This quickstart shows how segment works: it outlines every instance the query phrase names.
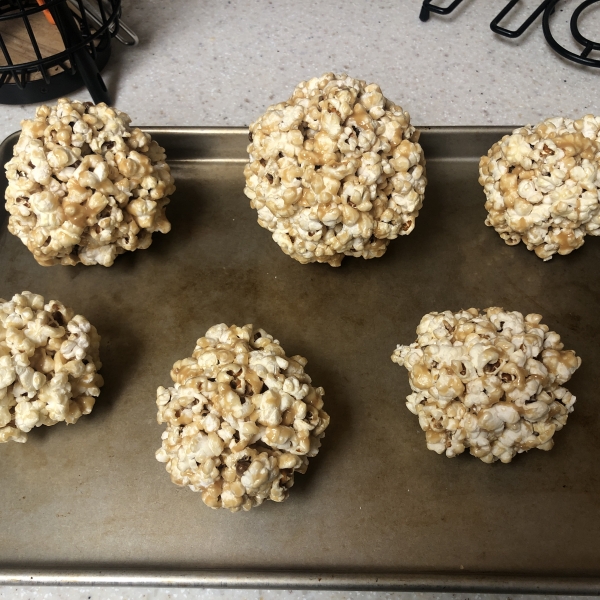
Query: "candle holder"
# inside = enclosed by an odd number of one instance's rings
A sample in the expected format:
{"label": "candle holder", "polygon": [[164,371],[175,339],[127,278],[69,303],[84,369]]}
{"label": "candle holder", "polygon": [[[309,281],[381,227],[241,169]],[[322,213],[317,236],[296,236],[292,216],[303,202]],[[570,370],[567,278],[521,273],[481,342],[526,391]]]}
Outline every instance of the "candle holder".
{"label": "candle holder", "polygon": [[109,60],[111,48],[111,37],[118,35],[122,0],[0,0],[0,104],[17,104],[38,103],[65,95],[85,85],[96,103],[103,102],[110,104],[110,97],[100,73]]}

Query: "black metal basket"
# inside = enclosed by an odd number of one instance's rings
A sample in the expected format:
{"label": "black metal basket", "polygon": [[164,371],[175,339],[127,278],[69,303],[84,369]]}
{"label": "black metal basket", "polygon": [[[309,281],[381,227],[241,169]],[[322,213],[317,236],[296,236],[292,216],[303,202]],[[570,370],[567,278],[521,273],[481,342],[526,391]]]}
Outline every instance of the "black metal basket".
{"label": "black metal basket", "polygon": [[[554,12],[559,0],[543,0],[539,5],[517,29],[511,30],[503,27],[499,24],[514,8],[520,0],[509,0],[507,4],[491,23],[490,28],[497,34],[510,38],[516,38],[522,35],[535,21],[541,14],[544,37],[553,50],[565,58],[579,64],[594,67],[600,67],[600,59],[589,57],[591,51],[600,51],[600,43],[584,37],[579,30],[579,21],[584,10],[596,3],[600,0],[584,0],[575,8],[570,21],[571,34],[575,40],[582,48],[579,54],[572,52],[557,42],[551,30],[550,17]],[[452,13],[464,0],[454,0],[450,5],[443,7],[432,4],[433,0],[423,0],[420,15],[421,21],[427,21],[431,13],[446,15]]]}
{"label": "black metal basket", "polygon": [[[35,103],[66,95],[85,85],[96,103],[103,102],[110,104],[110,98],[99,72],[109,60],[111,45],[111,37],[117,34],[122,0],[0,0],[0,103],[5,104]],[[57,42],[53,47],[44,44],[42,39],[51,38]],[[57,44],[65,48],[55,52]]]}

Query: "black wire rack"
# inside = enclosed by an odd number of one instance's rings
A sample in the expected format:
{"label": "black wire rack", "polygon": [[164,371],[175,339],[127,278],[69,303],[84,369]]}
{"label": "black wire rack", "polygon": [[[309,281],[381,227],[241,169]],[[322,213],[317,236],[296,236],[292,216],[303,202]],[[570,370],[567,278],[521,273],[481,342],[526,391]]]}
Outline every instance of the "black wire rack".
{"label": "black wire rack", "polygon": [[[523,22],[517,29],[508,29],[499,25],[521,0],[510,0],[492,21],[490,25],[493,32],[508,38],[516,38],[522,35],[541,15],[543,32],[545,39],[552,49],[564,58],[579,64],[594,67],[600,67],[600,59],[590,57],[591,52],[600,50],[600,42],[593,41],[580,34],[579,23],[585,10],[600,0],[584,0],[575,8],[570,20],[570,28],[573,38],[582,48],[579,54],[569,50],[559,43],[551,32],[551,17],[554,13],[556,6],[560,0],[544,0]],[[455,0],[445,8],[433,4],[433,0],[424,0],[421,9],[419,18],[423,21],[427,21],[431,13],[443,15],[451,14],[464,0]]]}
{"label": "black wire rack", "polygon": [[[121,0],[0,0],[0,104],[23,104],[43,101],[65,95],[85,85],[96,103],[103,102],[110,104],[110,97],[100,74],[110,57],[111,37],[118,34]],[[52,47],[43,42],[50,37],[56,41]]]}

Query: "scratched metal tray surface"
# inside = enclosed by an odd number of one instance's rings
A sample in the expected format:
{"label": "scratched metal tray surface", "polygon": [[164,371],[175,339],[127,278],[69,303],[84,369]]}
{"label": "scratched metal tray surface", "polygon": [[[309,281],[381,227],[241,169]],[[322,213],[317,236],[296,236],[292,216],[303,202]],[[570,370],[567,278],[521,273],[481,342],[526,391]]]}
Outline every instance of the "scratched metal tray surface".
{"label": "scratched metal tray surface", "polygon": [[[384,257],[368,261],[347,257],[339,269],[320,264],[302,265],[286,256],[259,225],[242,190],[247,129],[147,128],[166,149],[178,188],[167,211],[173,230],[167,235],[156,234],[150,249],[121,255],[112,267],[39,267],[22,243],[6,230],[7,213],[0,209],[0,298],[27,289],[61,301],[88,317],[101,334],[102,373],[106,382],[93,413],[72,426],[41,427],[30,433],[27,444],[0,444],[0,583],[86,583],[266,587],[600,593],[600,346],[599,277],[600,239],[591,238],[574,254],[544,263],[522,245],[509,248],[485,222],[484,197],[478,182],[477,159],[510,128],[423,128],[421,140],[427,156],[428,185],[424,205],[412,235],[392,241]],[[296,482],[286,503],[268,502],[246,514],[211,510],[190,489],[173,486],[162,464],[154,459],[163,427],[156,424],[156,386],[170,384],[169,371],[175,360],[191,355],[195,342],[213,323],[258,324],[279,339],[288,353],[305,355],[314,384],[325,387],[325,407],[332,419],[320,452]],[[486,464],[466,454],[452,460],[427,450],[417,420],[403,405],[409,390],[407,372],[389,360],[397,343],[412,343],[421,316],[428,312],[496,305],[525,313],[537,312],[584,361],[567,387],[578,397],[574,411],[551,452],[533,451],[517,456],[511,464]],[[16,137],[11,135],[0,148],[0,162],[9,160]]]}

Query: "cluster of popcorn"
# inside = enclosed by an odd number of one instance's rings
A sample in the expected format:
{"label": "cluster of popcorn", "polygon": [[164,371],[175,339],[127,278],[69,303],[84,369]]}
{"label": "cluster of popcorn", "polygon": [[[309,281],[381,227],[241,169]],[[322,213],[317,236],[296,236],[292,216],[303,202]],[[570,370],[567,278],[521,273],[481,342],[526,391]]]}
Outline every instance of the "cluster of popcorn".
{"label": "cluster of popcorn", "polygon": [[419,133],[410,123],[409,114],[385,98],[376,84],[368,85],[363,81],[327,73],[321,77],[300,83],[289,100],[269,107],[266,113],[250,126],[249,164],[245,168],[246,186],[244,191],[257,211],[259,224],[271,232],[273,238],[285,253],[302,263],[321,262],[339,267],[345,255],[368,258],[380,257],[385,253],[389,241],[412,231],[422,203],[426,183],[424,154],[418,142]]}
{"label": "cluster of popcorn", "polygon": [[46,305],[42,296],[25,291],[6,301],[0,298],[0,443],[10,441],[25,442],[29,431],[35,427],[54,424],[63,421],[69,424],[75,423],[80,416],[91,412],[104,380],[96,371],[101,367],[99,356],[100,338],[95,329],[85,318],[57,301],[51,299]]}
{"label": "cluster of popcorn", "polygon": [[163,149],[146,133],[129,127],[129,115],[103,104],[94,105],[62,98],[55,107],[39,106],[34,120],[23,120],[21,136],[14,148],[14,156],[6,165],[8,184],[5,196],[9,219],[9,231],[20,238],[41,265],[47,266],[56,264],[73,265],[78,264],[111,266],[116,256],[128,250],[145,249],[151,244],[153,231],[169,232],[170,224],[165,215],[165,207],[175,189]]}
{"label": "cluster of popcorn", "polygon": [[517,129],[492,146],[487,155],[481,158],[479,183],[485,187],[487,213],[486,225],[494,227],[509,246],[522,241],[542,259],[549,260],[555,253],[568,254],[583,245],[585,235],[600,235],[600,117],[588,115],[576,121],[564,118],[551,118],[533,127],[529,126]]}
{"label": "cluster of popcorn", "polygon": [[418,417],[421,428],[425,431],[428,449],[454,457],[469,448],[471,454],[488,463],[498,460],[508,464],[516,454],[535,448],[549,451],[553,445],[553,434],[564,426],[575,402],[575,397],[563,386],[582,363],[572,350],[564,350],[559,335],[541,323],[541,315],[505,311],[501,308],[494,307],[481,311],[474,309],[457,312],[429,313],[423,317],[417,329],[417,340],[409,346],[397,346],[391,360],[407,368],[412,392],[405,402],[410,411]]}
{"label": "cluster of popcorn", "polygon": [[220,324],[210,328],[198,341],[192,357],[175,362],[170,376],[176,385],[169,388],[159,387],[157,391],[158,422],[168,424],[162,436],[162,446],[156,453],[157,460],[164,463],[174,483],[201,492],[203,501],[212,508],[226,508],[232,511],[248,510],[268,499],[280,502],[286,499],[296,471],[304,474],[308,465],[308,458],[316,455],[330,417],[322,410],[324,390],[311,386],[311,379],[304,371],[307,360],[300,356],[287,357],[278,342],[261,329],[253,329],[252,324],[241,327]]}

